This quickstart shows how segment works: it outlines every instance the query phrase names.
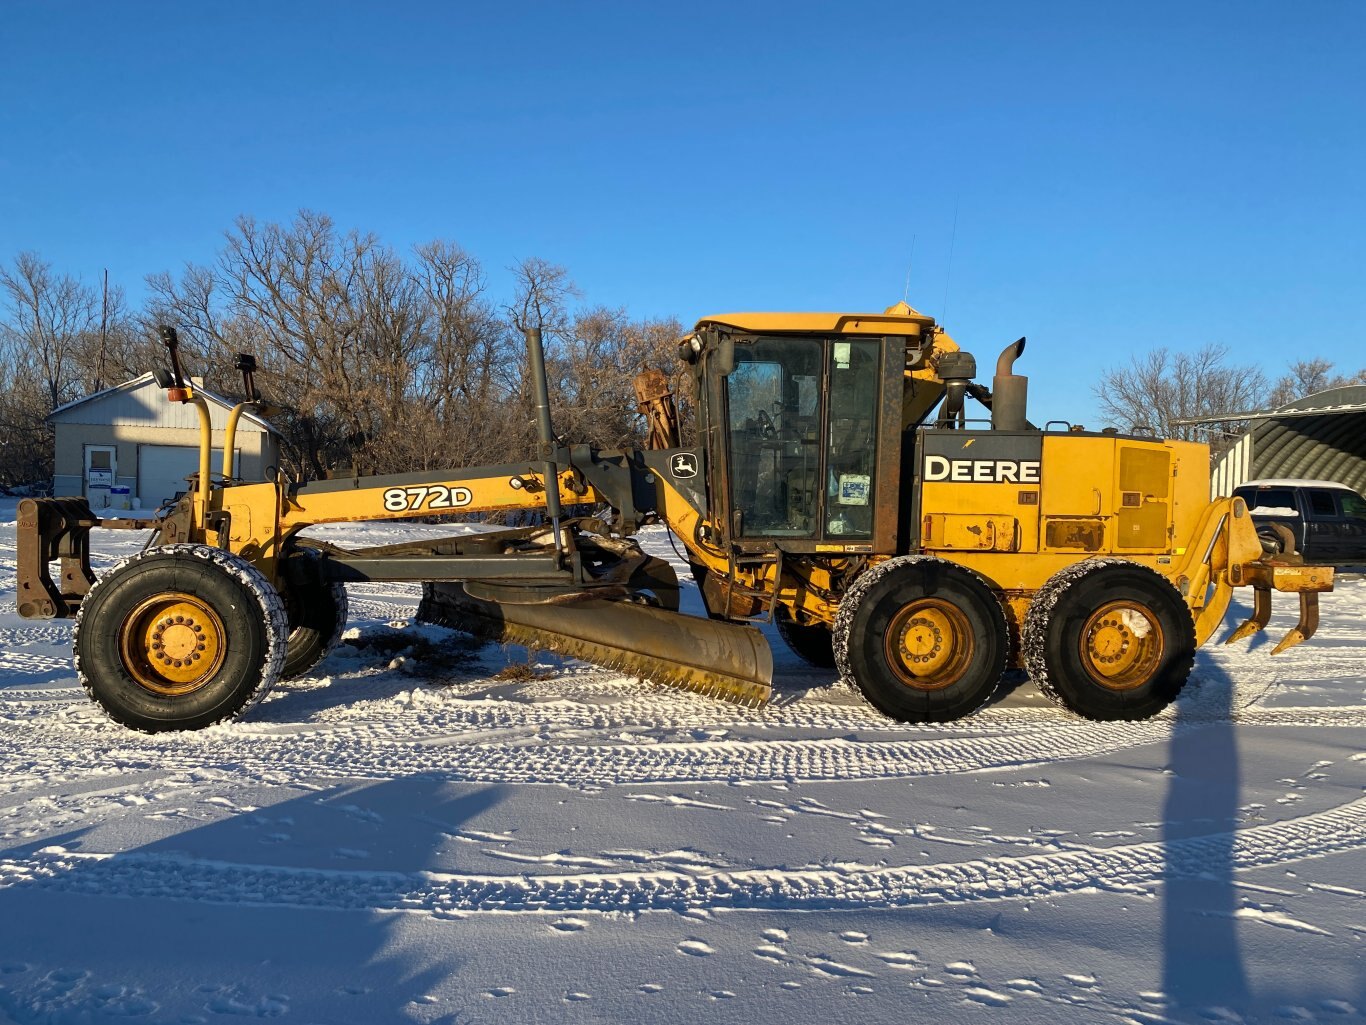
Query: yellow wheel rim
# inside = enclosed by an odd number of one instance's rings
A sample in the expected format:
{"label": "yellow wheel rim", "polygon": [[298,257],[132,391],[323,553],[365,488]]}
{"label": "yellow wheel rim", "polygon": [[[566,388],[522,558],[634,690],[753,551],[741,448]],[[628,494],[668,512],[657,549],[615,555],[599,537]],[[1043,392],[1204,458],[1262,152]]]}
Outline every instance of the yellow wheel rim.
{"label": "yellow wheel rim", "polygon": [[975,644],[966,616],[955,604],[936,598],[924,598],[902,607],[893,617],[884,635],[884,646],[887,663],[901,683],[916,690],[929,691],[948,687],[962,678],[971,661]]}
{"label": "yellow wheel rim", "polygon": [[145,599],[124,618],[119,629],[120,654],[125,669],[141,687],[160,696],[178,696],[192,693],[205,685],[221,666],[226,648],[224,623],[214,610],[200,598],[184,592],[166,592]]}
{"label": "yellow wheel rim", "polygon": [[1150,680],[1161,663],[1165,647],[1165,638],[1159,619],[1148,606],[1136,601],[1120,600],[1105,604],[1088,618],[1079,637],[1081,663],[1094,681],[1111,690],[1129,690],[1142,685]]}

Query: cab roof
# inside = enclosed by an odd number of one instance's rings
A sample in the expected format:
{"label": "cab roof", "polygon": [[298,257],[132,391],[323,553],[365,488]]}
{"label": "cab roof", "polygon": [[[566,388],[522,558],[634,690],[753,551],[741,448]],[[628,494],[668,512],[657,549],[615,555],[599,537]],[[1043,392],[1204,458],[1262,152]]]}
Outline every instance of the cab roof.
{"label": "cab roof", "polygon": [[709,327],[729,328],[751,333],[798,333],[899,334],[918,335],[935,324],[934,319],[915,310],[905,303],[899,303],[881,313],[791,312],[759,312],[722,314],[701,318],[694,329],[699,331]]}

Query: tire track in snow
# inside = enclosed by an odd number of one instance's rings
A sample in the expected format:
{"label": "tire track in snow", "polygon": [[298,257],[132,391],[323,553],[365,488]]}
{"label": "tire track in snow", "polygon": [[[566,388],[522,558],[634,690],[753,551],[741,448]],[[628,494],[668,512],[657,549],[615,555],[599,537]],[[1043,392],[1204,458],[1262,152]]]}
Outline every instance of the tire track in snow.
{"label": "tire track in snow", "polygon": [[[40,713],[0,725],[0,756],[20,764],[66,766],[76,732],[118,739],[99,759],[102,769],[190,771],[210,765],[250,777],[315,778],[319,776],[382,781],[417,775],[479,783],[533,783],[588,787],[628,784],[787,781],[798,782],[897,779],[1019,768],[1106,755],[1123,749],[1168,741],[1173,730],[1197,729],[1204,725],[1155,720],[1137,723],[1069,721],[1045,732],[868,742],[841,737],[780,740],[714,740],[639,743],[639,738],[610,744],[518,743],[474,743],[423,735],[376,741],[343,734],[259,734],[232,725],[194,734],[148,737],[107,725],[68,720],[64,727],[45,729]],[[1259,710],[1242,713],[1233,721],[1274,726],[1366,726],[1366,710],[1346,709],[1333,712]]]}
{"label": "tire track in snow", "polygon": [[388,622],[412,620],[417,611],[417,602],[403,603],[382,602],[377,600],[348,597],[348,605],[350,616],[349,626],[354,626],[357,621],[378,620]]}
{"label": "tire track in snow", "polygon": [[49,671],[62,671],[74,674],[71,657],[62,658],[38,654],[22,650],[0,650],[0,672],[25,675]]}
{"label": "tire track in snow", "polygon": [[[652,691],[607,671],[592,671],[554,682],[544,697],[533,693],[528,700],[484,696],[493,683],[482,679],[463,685],[425,687],[397,678],[388,692],[356,694],[354,700],[338,702],[332,688],[343,691],[353,682],[343,677],[329,684],[293,688],[289,682],[279,685],[264,707],[234,727],[255,735],[287,728],[297,736],[324,729],[360,742],[428,740],[441,735],[456,739],[461,732],[501,730],[565,731],[639,729],[665,732],[755,730],[849,731],[940,739],[969,736],[1044,734],[1083,723],[1055,708],[994,705],[956,723],[897,723],[861,702],[848,703],[810,698],[750,709],[667,689]],[[1207,715],[1200,715],[1201,694],[1195,693],[1181,704],[1181,723],[1228,722],[1251,726],[1280,725],[1366,726],[1366,712],[1352,707],[1260,707],[1250,704],[1231,713],[1217,701]],[[75,684],[71,660],[0,650],[0,668],[11,658],[15,671],[72,670],[71,696],[85,698]],[[582,682],[614,685],[622,697],[602,703],[575,695],[576,686]],[[0,686],[0,716],[18,712],[20,703],[36,690]],[[1146,723],[1113,725],[1170,729],[1178,713],[1170,708]],[[390,701],[394,709],[376,717],[376,702]],[[41,698],[51,698],[54,692],[44,688]],[[1114,728],[1094,723],[1096,729]]]}
{"label": "tire track in snow", "polygon": [[[816,869],[766,869],[696,874],[676,871],[509,876],[366,872],[269,867],[141,854],[81,854],[51,847],[30,857],[0,860],[0,888],[28,886],[101,896],[336,910],[405,911],[437,916],[470,913],[640,912],[649,910],[732,909],[822,910],[930,906],[1053,897],[1096,890],[1133,891],[1171,877],[1196,878],[1228,853],[1231,834],[1221,833],[1164,843],[1152,842],[1108,848],[1088,848],[1014,858],[904,867],[847,866]],[[1366,798],[1329,811],[1232,833],[1231,869],[1240,872],[1366,849]]]}
{"label": "tire track in snow", "polygon": [[[351,704],[329,708],[326,718],[308,725],[375,739],[396,739],[415,732],[456,737],[460,731],[513,729],[706,731],[710,732],[806,730],[888,734],[946,739],[950,737],[1041,734],[1080,726],[1082,721],[1053,707],[992,707],[958,722],[921,724],[894,722],[867,705],[808,700],[750,710],[671,691],[658,696],[640,695],[601,705],[568,697],[535,701],[479,697],[426,697],[423,689],[404,694],[403,715],[376,719],[374,705]],[[1366,725],[1366,710],[1337,707],[1246,708],[1230,714],[1226,708],[1202,717],[1197,707],[1183,706],[1180,725],[1234,722],[1243,725]],[[1148,721],[1149,727],[1169,732],[1178,719],[1172,711]],[[312,690],[292,699],[302,706],[325,698],[322,690]],[[291,702],[287,683],[274,701]],[[277,706],[283,718],[269,724],[283,726],[288,718],[283,704]],[[259,716],[244,727],[266,725]],[[1091,729],[1109,729],[1101,724],[1090,724]]]}

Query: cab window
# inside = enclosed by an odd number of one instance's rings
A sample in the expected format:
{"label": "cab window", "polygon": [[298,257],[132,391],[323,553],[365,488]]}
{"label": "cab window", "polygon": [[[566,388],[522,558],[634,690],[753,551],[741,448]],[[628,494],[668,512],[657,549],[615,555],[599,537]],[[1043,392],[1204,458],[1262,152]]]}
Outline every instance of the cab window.
{"label": "cab window", "polygon": [[733,505],[741,514],[742,536],[811,537],[816,533],[820,479],[819,454],[820,398],[823,341],[809,338],[761,338],[752,344],[736,345],[735,367],[726,380],[731,449],[730,480]]}
{"label": "cab window", "polygon": [[877,339],[836,340],[830,342],[830,407],[827,443],[826,532],[830,537],[851,538],[871,538],[873,525],[873,494],[878,406],[880,347]]}

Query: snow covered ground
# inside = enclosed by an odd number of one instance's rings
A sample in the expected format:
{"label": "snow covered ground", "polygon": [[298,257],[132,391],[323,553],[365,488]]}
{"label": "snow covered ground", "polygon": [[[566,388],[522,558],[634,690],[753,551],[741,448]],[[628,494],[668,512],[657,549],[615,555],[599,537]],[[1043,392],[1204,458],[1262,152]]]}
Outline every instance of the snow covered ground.
{"label": "snow covered ground", "polygon": [[[1269,642],[1201,651],[1192,683],[1171,714],[1141,724],[1089,724],[1053,707],[1022,683],[973,718],[947,727],[909,727],[885,721],[826,673],[803,667],[775,637],[776,702],[759,712],[643,685],[580,663],[543,660],[536,673],[499,673],[526,656],[411,623],[418,589],[401,585],[353,586],[350,639],[309,678],[283,684],[244,721],[194,734],[146,737],[112,725],[83,695],[70,668],[70,623],[27,623],[15,616],[13,500],[0,513],[0,653],[0,1022],[198,1022],[257,1016],[321,1023],[492,1022],[1351,1022],[1366,1015],[1366,580],[1342,579],[1315,640],[1272,660]],[[435,528],[356,525],[324,531],[332,539],[379,543]],[[117,532],[98,539],[97,572],[140,546],[145,534]],[[1269,633],[1277,638],[1293,621],[1292,602],[1281,599]],[[662,532],[646,544],[672,560]]]}

